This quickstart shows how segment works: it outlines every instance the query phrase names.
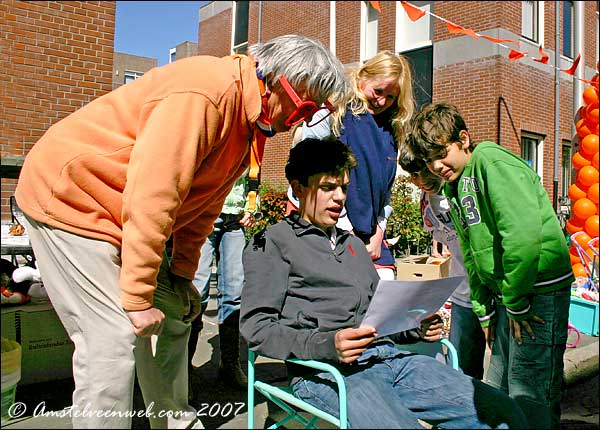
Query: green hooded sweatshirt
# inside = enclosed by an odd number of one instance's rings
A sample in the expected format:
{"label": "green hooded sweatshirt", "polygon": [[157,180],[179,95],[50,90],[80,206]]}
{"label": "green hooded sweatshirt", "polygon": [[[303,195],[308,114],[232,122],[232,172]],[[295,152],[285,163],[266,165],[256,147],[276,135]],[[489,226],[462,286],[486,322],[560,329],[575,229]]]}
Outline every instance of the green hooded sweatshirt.
{"label": "green hooded sweatshirt", "polygon": [[458,181],[446,184],[444,192],[452,203],[452,218],[460,239],[465,265],[469,278],[473,308],[484,328],[495,319],[494,300],[501,300],[506,307],[509,317],[517,321],[529,318],[531,296],[569,287],[574,278],[572,272],[566,239],[538,175],[523,160],[504,148],[492,142],[482,142],[476,146]]}

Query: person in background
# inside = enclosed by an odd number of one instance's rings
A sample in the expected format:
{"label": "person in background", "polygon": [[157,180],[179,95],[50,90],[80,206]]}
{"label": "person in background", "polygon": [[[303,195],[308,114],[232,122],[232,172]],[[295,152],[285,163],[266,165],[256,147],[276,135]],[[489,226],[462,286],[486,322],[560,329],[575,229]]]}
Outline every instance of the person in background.
{"label": "person in background", "polygon": [[[345,94],[347,85],[341,63],[323,44],[302,36],[286,35],[249,47],[249,56],[193,56],[157,68],[95,100],[53,125],[33,147],[25,159],[16,191],[17,203],[26,215],[26,226],[44,283],[54,307],[75,346],[73,368],[75,384],[73,411],[97,411],[86,415],[73,413],[73,428],[130,428],[135,371],[146,403],[158,412],[149,418],[152,428],[202,426],[188,402],[188,344],[190,324],[201,308],[198,293],[192,282],[198,266],[201,246],[211,231],[231,188],[250,163],[254,148],[264,144],[264,137],[288,130],[294,124],[309,119],[325,104],[327,111]],[[173,234],[172,259],[163,258],[166,240]]]}
{"label": "person in background", "polygon": [[474,311],[478,315],[492,353],[486,379],[492,385],[502,389],[517,401],[527,416],[531,428],[560,428],[560,402],[563,373],[563,358],[566,346],[571,284],[574,280],[566,240],[554,210],[537,174],[525,161],[508,150],[492,142],[472,143],[464,118],[455,106],[445,103],[436,103],[424,107],[413,119],[407,142],[409,150],[418,158],[426,161],[427,168],[446,182],[444,193],[450,202],[452,220],[459,237],[466,270],[468,274]]}
{"label": "person in background", "polygon": [[[440,340],[442,323],[437,315],[426,317],[420,327],[393,335],[398,347],[390,337],[379,337],[374,327],[360,326],[380,279],[361,240],[336,225],[345,202],[351,171],[356,165],[356,160],[348,146],[336,140],[324,141],[307,138],[291,149],[285,172],[288,180],[300,202],[299,208],[280,222],[255,235],[244,251],[245,286],[242,292],[240,328],[252,351],[277,359],[295,358],[321,360],[336,366],[343,375],[347,394],[348,423],[350,428],[421,428],[420,420],[445,428],[524,427],[526,421],[516,403],[501,391],[473,379],[430,357],[402,351],[402,343]],[[326,412],[337,415],[339,401],[332,374],[288,365],[288,374],[291,378],[291,388],[296,396]]]}
{"label": "person in background", "polygon": [[243,250],[246,244],[245,229],[254,226],[254,218],[258,205],[251,211],[248,207],[248,172],[245,172],[238,180],[226,198],[220,214],[214,224],[214,229],[202,247],[199,264],[193,282],[201,297],[202,312],[191,324],[191,332],[188,347],[188,354],[190,362],[190,370],[194,370],[191,363],[202,327],[202,315],[208,304],[213,262],[216,258],[217,276],[217,292],[219,342],[220,350],[219,379],[229,385],[239,388],[246,388],[247,379],[240,365],[239,332],[239,314],[241,293],[244,279],[242,261]]}
{"label": "person in background", "polygon": [[[450,216],[450,206],[447,198],[442,194],[443,180],[429,171],[423,161],[417,159],[403,145],[399,152],[399,164],[410,176],[411,182],[421,189],[420,205],[424,229],[432,234],[435,243],[443,244],[450,251],[452,256],[450,270],[450,276],[466,276],[462,255],[456,230]],[[449,339],[457,349],[459,364],[464,373],[474,378],[482,380],[484,372],[484,360],[486,345],[485,337],[477,316],[473,311],[473,305],[470,299],[470,292],[468,278],[464,280],[447,300],[452,303]]]}
{"label": "person in background", "polygon": [[[387,218],[393,213],[389,202],[396,173],[398,146],[403,140],[406,129],[414,109],[410,66],[404,57],[388,51],[381,51],[351,73],[350,80],[352,90],[345,108],[335,112],[330,121],[321,121],[318,114],[313,119],[313,124],[305,122],[301,137],[324,138],[333,134],[351,148],[358,161],[358,167],[352,170],[345,210],[339,220],[338,226],[358,236],[365,244],[381,278],[391,280],[395,279],[395,260],[385,240]],[[288,206],[288,213],[298,204],[289,187],[287,196],[292,204]]]}

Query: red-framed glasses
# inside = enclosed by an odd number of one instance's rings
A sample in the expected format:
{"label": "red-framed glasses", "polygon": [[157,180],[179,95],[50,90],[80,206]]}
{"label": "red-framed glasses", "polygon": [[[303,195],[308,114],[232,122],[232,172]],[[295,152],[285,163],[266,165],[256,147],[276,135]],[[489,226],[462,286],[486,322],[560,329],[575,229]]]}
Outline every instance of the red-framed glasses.
{"label": "red-framed glasses", "polygon": [[[318,106],[315,102],[308,100],[302,100],[297,94],[288,81],[284,76],[280,76],[279,81],[286,92],[294,103],[296,108],[285,121],[286,127],[291,127],[303,121],[306,121],[308,127],[314,126],[329,117],[330,114],[334,112],[333,106],[326,100],[324,103],[325,106]],[[314,115],[321,110],[326,110],[327,114],[311,122]]]}

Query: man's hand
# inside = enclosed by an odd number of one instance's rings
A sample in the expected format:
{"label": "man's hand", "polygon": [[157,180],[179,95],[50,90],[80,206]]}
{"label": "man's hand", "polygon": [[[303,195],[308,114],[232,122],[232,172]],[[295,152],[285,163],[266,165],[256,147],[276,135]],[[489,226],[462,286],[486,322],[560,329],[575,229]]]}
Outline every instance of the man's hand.
{"label": "man's hand", "polygon": [[249,212],[245,212],[243,216],[239,222],[240,225],[245,228],[250,228],[254,226],[255,222],[253,214]]}
{"label": "man's hand", "polygon": [[496,326],[495,322],[491,323],[486,327],[483,327],[482,329],[484,333],[485,339],[487,344],[491,349],[492,344],[495,339]]}
{"label": "man's hand", "polygon": [[541,324],[545,324],[545,321],[539,317],[535,315],[531,315],[531,317],[520,321],[516,321],[509,318],[509,324],[511,336],[515,338],[518,344],[521,345],[522,343],[522,333],[523,327],[533,341],[536,339],[534,331],[531,322],[533,322]]}
{"label": "man's hand", "polygon": [[443,320],[440,315],[436,313],[424,319],[421,323],[420,329],[422,336],[422,340],[429,342],[434,342],[440,340],[442,336],[443,328]]}
{"label": "man's hand", "polygon": [[376,330],[371,327],[362,327],[360,328],[349,328],[338,331],[335,336],[335,345],[339,361],[347,364],[356,360],[366,349],[366,348],[377,336]]}
{"label": "man's hand", "polygon": [[201,312],[201,298],[199,292],[190,280],[181,277],[171,273],[171,282],[174,290],[180,297],[184,306],[183,322],[192,322]]}
{"label": "man's hand", "polygon": [[366,244],[366,248],[369,254],[370,254],[371,260],[376,260],[380,258],[381,254],[381,245],[384,237],[384,233],[378,225],[375,234],[369,239],[369,244]]}
{"label": "man's hand", "polygon": [[139,337],[149,337],[154,334],[159,335],[161,334],[165,317],[164,313],[160,310],[154,307],[141,311],[126,311],[127,315],[134,326],[134,333]]}

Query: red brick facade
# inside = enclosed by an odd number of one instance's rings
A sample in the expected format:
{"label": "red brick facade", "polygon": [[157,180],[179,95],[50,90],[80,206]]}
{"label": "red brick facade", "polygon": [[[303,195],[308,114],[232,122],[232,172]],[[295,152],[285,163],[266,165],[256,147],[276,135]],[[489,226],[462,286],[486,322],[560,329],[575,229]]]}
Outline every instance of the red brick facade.
{"label": "red brick facade", "polygon": [[[11,163],[19,165],[33,145],[50,126],[82,106],[112,89],[112,74],[115,16],[115,1],[28,1],[3,0],[0,4],[0,40],[3,60],[0,64],[0,122],[1,126],[0,149],[3,164]],[[16,179],[3,178],[1,197],[2,221],[7,220],[10,216],[8,200],[16,185]]]}
{"label": "red brick facade", "polygon": [[[437,60],[436,44],[458,38],[472,38],[448,33],[445,22],[432,17],[434,56],[433,87],[433,102],[446,101],[456,104],[464,114],[475,141],[493,140],[519,154],[521,133],[532,133],[543,137],[543,184],[553,199],[554,153],[554,75],[552,66],[534,67],[524,59],[514,62],[508,61],[506,49],[500,48],[496,53],[473,59],[460,60],[461,51],[454,48],[452,63],[444,65]],[[282,34],[296,33],[316,38],[329,46],[330,2],[293,2],[271,1],[262,3],[262,41]],[[479,33],[495,30],[513,33],[518,40],[521,33],[521,1],[435,1],[433,5],[432,13]],[[361,1],[336,1],[336,55],[345,65],[356,64],[360,59]],[[199,28],[199,52],[227,55],[231,45],[232,8],[201,21]],[[263,174],[263,181],[273,183],[284,183],[283,168],[291,140],[287,133],[270,140],[267,144]],[[589,72],[595,68],[597,47],[596,21],[597,2],[584,2],[584,60]],[[400,2],[380,2],[382,13],[379,18],[378,37],[378,49],[395,50],[396,16]],[[573,119],[573,89],[572,78],[562,72],[560,81],[561,97],[560,140],[575,141],[572,137]],[[555,2],[544,2],[544,50],[552,52],[549,64],[554,64],[555,28]],[[250,1],[248,43],[256,43],[258,38],[258,2]],[[536,46],[521,43],[521,48],[534,58],[538,58]],[[473,39],[475,43],[493,45],[490,41]],[[510,121],[509,112],[513,120],[517,136]],[[211,47],[205,44],[209,39]]]}

